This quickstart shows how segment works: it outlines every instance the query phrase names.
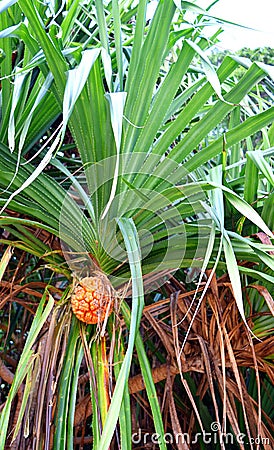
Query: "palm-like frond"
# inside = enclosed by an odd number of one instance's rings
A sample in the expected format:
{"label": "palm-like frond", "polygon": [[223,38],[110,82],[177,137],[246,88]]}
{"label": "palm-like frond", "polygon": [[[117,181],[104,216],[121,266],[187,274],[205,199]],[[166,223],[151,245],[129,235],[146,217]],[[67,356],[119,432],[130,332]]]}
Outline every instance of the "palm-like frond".
{"label": "palm-like frond", "polygon": [[[149,19],[146,14],[147,1],[109,1],[50,3],[45,5],[38,1],[20,0],[7,4],[1,15],[0,40],[5,55],[1,64],[2,125],[0,135],[0,177],[2,214],[0,223],[10,235],[1,242],[35,255],[60,277],[61,284],[73,274],[79,276],[97,266],[107,274],[115,287],[132,296],[131,315],[125,303],[121,308],[129,334],[119,345],[117,322],[110,322],[108,333],[113,339],[110,354],[114,361],[116,386],[109,387],[113,396],[109,407],[106,387],[111,381],[111,369],[94,369],[94,361],[106,368],[107,355],[104,338],[89,347],[95,330],[89,327],[86,335],[75,318],[71,321],[66,291],[53,309],[46,337],[49,346],[56,338],[56,347],[42,355],[41,387],[38,394],[41,405],[35,416],[39,438],[46,448],[73,448],[73,429],[78,380],[84,353],[91,384],[94,448],[104,449],[109,446],[118,420],[123,448],[132,448],[123,426],[130,423],[130,401],[127,382],[135,344],[156,429],[162,435],[164,428],[151,371],[138,328],[141,322],[144,297],[142,276],[150,281],[144,293],[151,294],[156,290],[154,279],[167,290],[167,280],[176,269],[179,278],[185,275],[182,269],[198,270],[199,281],[193,300],[195,305],[203,305],[199,315],[172,334],[169,328],[176,318],[177,310],[161,320],[167,337],[178,344],[171,354],[179,370],[187,360],[176,359],[183,336],[193,332],[203,359],[201,403],[208,388],[214,402],[216,420],[220,419],[212,386],[212,370],[207,361],[214,352],[214,368],[220,396],[227,408],[227,417],[234,434],[239,431],[238,416],[230,395],[241,401],[244,426],[249,434],[246,409],[252,402],[237,366],[245,366],[237,355],[250,340],[239,346],[228,339],[239,335],[237,306],[243,320],[259,337],[264,337],[269,327],[268,311],[272,308],[271,285],[273,281],[272,230],[273,189],[271,133],[274,111],[257,86],[269,73],[264,65],[226,57],[216,72],[204,52],[209,44],[200,31],[208,22],[209,18],[189,2],[182,2],[182,10],[174,0],[159,1],[154,14]],[[21,420],[38,398],[33,398],[30,369],[39,370],[34,352],[27,346],[14,378],[11,395],[3,411],[2,442],[4,446],[12,400],[26,376],[26,388],[19,416]],[[271,354],[266,340],[267,355],[256,351],[242,359],[250,365],[256,354],[262,363],[253,367],[256,381],[260,370],[273,377],[267,361]],[[29,333],[37,337],[52,306],[52,293],[41,319],[45,294]],[[211,316],[199,295],[206,267],[213,269],[203,293],[213,314],[209,331],[199,325]],[[42,240],[31,235],[34,228],[40,228],[60,239],[54,251]],[[214,282],[214,272],[223,273],[227,270],[230,277],[223,292]],[[248,285],[247,280],[263,281],[266,287],[247,288],[250,309],[240,286]],[[227,398],[221,380],[230,366],[237,381],[229,380]],[[263,139],[255,151],[250,145],[252,137],[263,129]],[[173,426],[177,423],[176,408],[181,402],[175,399],[169,412]],[[228,326],[224,318],[233,303],[234,322]],[[195,410],[195,387],[188,378],[190,399]],[[185,12],[193,9],[199,13],[193,23],[188,22]],[[50,403],[55,405],[55,438],[50,424],[53,414]],[[239,79],[232,75],[241,64],[245,74]],[[214,343],[221,342],[221,354],[216,357]],[[57,355],[61,355],[62,373],[56,369]],[[266,314],[251,321],[252,314],[263,310]],[[150,317],[158,334],[157,320],[145,312],[144,318]],[[161,315],[161,304],[155,301],[156,313]],[[57,392],[51,389],[53,377],[58,385]],[[187,314],[188,302],[182,306],[182,313]],[[259,420],[253,411],[252,426]],[[47,417],[43,416],[42,405],[46,405]],[[244,155],[241,151],[241,143],[248,149]],[[18,420],[14,438],[20,431]],[[221,122],[226,129],[217,131]],[[205,343],[210,338],[210,351]],[[7,207],[16,214],[7,214]]]}

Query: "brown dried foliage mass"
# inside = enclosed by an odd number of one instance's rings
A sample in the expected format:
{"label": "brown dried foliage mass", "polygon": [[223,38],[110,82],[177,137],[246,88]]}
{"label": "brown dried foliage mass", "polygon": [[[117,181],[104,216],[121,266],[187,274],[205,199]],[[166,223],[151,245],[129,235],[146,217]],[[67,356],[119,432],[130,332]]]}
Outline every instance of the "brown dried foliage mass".
{"label": "brown dried foliage mass", "polygon": [[[195,312],[198,300],[204,286],[199,287],[197,301],[191,306],[195,290],[190,291],[173,277],[164,287],[168,297],[148,305],[144,308],[140,331],[143,338],[152,367],[152,374],[161,408],[166,432],[193,434],[197,428],[197,401],[206,404],[211,412],[212,419],[224,423],[228,420],[234,433],[239,433],[239,413],[237,404],[242,403],[245,424],[250,436],[262,435],[272,441],[273,423],[248,392],[245,368],[255,370],[257,386],[263,383],[266,374],[273,385],[274,379],[274,365],[272,361],[274,352],[274,342],[272,336],[264,336],[261,341],[252,338],[240,318],[230,281],[226,274],[217,279],[214,274],[209,288],[198,310]],[[58,395],[56,387],[60,379],[62,365],[65,355],[72,315],[70,301],[62,305],[58,304],[62,291],[57,282],[49,290],[56,300],[56,304],[33,349],[37,355],[27,408],[20,433],[12,443],[12,431],[16,424],[25,386],[20,387],[11,412],[9,435],[10,448],[29,449],[34,439],[43,442],[45,449],[52,449],[54,426],[54,417]],[[5,402],[5,394],[11,384],[33,315],[47,283],[27,280],[25,268],[29,257],[26,253],[20,252],[18,267],[0,283],[2,316],[4,320],[0,326],[5,339],[9,336],[13,343],[8,351],[2,351],[0,355],[0,377],[6,388],[1,398],[1,410]],[[88,431],[92,414],[89,391],[90,375],[87,368],[87,351],[82,362],[78,382],[77,401],[74,420],[76,449],[92,441]],[[139,428],[154,433],[153,423],[138,360],[134,358],[128,386],[131,397],[133,432]],[[111,343],[107,335],[98,339],[104,340],[104,374],[108,399],[115,386],[111,353]],[[23,309],[20,332],[11,331],[10,315],[12,302],[18,303]],[[265,300],[271,313],[273,300],[266,288],[253,284],[250,289],[255,289]],[[115,313],[116,326],[122,334],[126,333],[125,325],[117,309]],[[254,316],[251,312],[248,318],[248,325],[252,329]],[[58,241],[51,241],[50,246],[58,250]],[[28,437],[22,436],[28,423]],[[44,232],[43,239],[48,242],[49,236]],[[270,449],[266,443],[263,448]]]}

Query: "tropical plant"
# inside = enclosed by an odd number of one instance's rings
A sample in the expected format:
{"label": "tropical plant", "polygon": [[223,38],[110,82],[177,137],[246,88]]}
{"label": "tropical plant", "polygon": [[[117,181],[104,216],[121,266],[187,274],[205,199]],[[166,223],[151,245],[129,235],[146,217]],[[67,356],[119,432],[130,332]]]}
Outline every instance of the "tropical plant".
{"label": "tropical plant", "polygon": [[[274,109],[261,95],[260,82],[268,76],[267,66],[243,62],[244,74],[239,80],[232,76],[242,61],[227,56],[216,72],[204,51],[216,39],[218,32],[209,43],[201,31],[215,19],[191,2],[159,1],[147,16],[147,7],[156,3],[145,0],[41,2],[36,0],[8,0],[1,4],[1,102],[0,165],[2,249],[0,272],[2,292],[0,375],[3,383],[0,447],[50,449],[81,448],[92,441],[94,449],[133,448],[132,435],[139,428],[152,430],[163,437],[165,432],[194,434],[206,430],[206,423],[220,423],[219,436],[227,430],[237,436],[243,431],[250,439],[259,437],[265,449],[271,438],[271,396],[273,377],[273,270],[273,173],[271,168]],[[110,281],[115,292],[113,314],[97,326],[83,324],[71,312],[71,295],[75,295],[75,284],[95,272]],[[254,86],[258,86],[257,109],[248,108],[248,103]],[[229,117],[226,133],[218,125]],[[206,449],[206,444],[200,435],[197,445]],[[162,439],[158,447],[166,449],[168,444]],[[194,12],[193,23],[187,16]],[[256,151],[252,145],[257,135]],[[185,420],[178,419],[185,410]]]}
{"label": "tropical plant", "polygon": [[[241,57],[248,58],[249,60],[257,62],[258,61],[270,65],[274,66],[274,52],[273,48],[269,47],[259,47],[252,49],[247,47],[243,47],[242,49],[236,51],[235,54]],[[216,49],[211,52],[210,59],[213,64],[218,66],[223,60],[225,56],[230,54],[229,50],[221,51]]]}

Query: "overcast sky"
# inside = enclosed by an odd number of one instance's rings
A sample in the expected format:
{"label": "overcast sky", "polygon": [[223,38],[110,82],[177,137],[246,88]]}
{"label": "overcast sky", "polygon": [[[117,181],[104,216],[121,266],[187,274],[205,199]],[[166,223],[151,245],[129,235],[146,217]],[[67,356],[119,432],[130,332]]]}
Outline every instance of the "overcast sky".
{"label": "overcast sky", "polygon": [[[261,31],[253,31],[241,29],[237,27],[227,27],[220,37],[221,41],[220,45],[221,49],[237,50],[245,46],[252,48],[268,46],[270,47],[274,47],[274,0],[219,0],[211,9],[211,13],[216,16],[221,18],[245,25],[249,27],[254,28]],[[208,7],[214,1],[206,0],[196,0],[196,4],[201,7],[204,8]]]}

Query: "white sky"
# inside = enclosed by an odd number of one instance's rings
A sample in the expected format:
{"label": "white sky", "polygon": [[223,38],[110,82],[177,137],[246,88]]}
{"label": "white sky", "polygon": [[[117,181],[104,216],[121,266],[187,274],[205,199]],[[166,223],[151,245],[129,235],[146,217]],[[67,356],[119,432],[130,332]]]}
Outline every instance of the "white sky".
{"label": "white sky", "polygon": [[[210,10],[212,15],[253,28],[261,31],[247,30],[232,26],[226,27],[225,30],[219,37],[221,41],[217,48],[223,49],[236,50],[245,47],[255,48],[268,46],[274,48],[274,0],[220,0]],[[196,5],[206,9],[214,0],[196,0]],[[211,28],[210,34],[213,34],[213,28]]]}

